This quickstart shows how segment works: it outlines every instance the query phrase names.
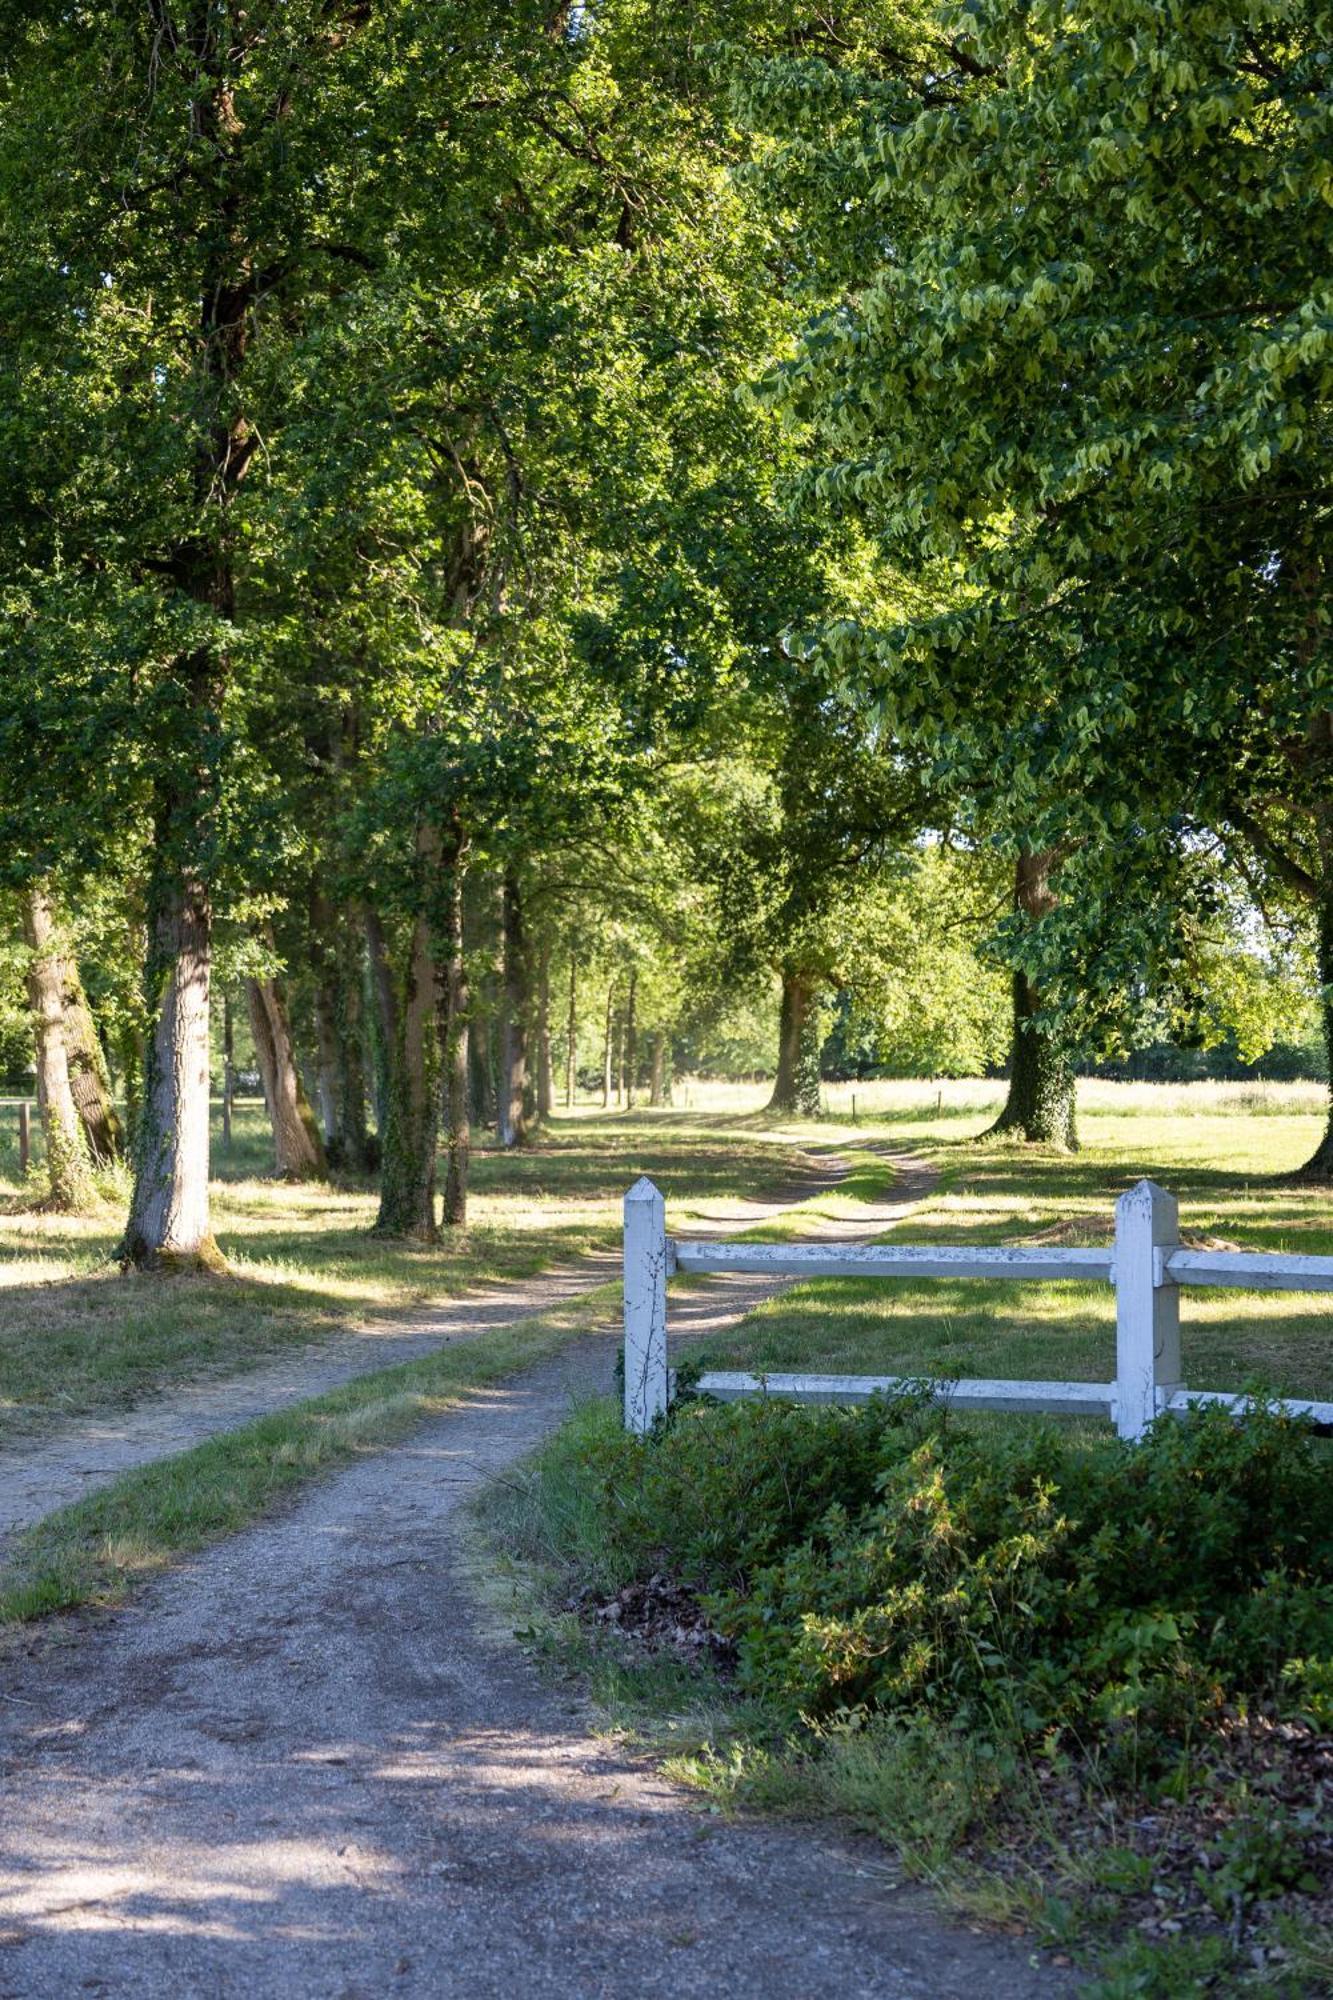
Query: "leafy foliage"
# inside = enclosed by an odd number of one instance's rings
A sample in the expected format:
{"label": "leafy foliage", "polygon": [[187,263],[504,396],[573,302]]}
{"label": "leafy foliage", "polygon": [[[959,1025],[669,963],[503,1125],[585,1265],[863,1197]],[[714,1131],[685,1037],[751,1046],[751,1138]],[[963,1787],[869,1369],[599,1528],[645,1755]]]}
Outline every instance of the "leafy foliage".
{"label": "leafy foliage", "polygon": [[844,1413],[760,1404],[685,1407],[645,1449],[620,1438],[603,1440],[591,1475],[612,1564],[641,1576],[663,1568],[707,1596],[721,1629],[736,1641],[741,1683],[787,1717],[899,1714],[1035,1734],[1053,1730],[1112,1740],[1127,1722],[1169,1744],[1192,1721],[1231,1703],[1322,1704],[1333,1650],[1333,1512],[1324,1457],[1305,1427],[1273,1410],[1239,1426],[1217,1409],[1160,1421],[1142,1447],[1078,1442],[1051,1426],[992,1432],[952,1423],[911,1397]]}

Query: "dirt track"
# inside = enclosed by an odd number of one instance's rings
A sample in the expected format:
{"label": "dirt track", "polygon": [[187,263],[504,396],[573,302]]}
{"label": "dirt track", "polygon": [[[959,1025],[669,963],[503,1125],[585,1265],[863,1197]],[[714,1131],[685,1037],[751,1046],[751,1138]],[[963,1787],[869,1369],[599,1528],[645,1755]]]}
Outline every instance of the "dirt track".
{"label": "dirt track", "polygon": [[[354,1378],[549,1311],[620,1275],[619,1256],[605,1252],[516,1283],[494,1283],[408,1319],[376,1322],[235,1376],[211,1378],[150,1400],[127,1412],[88,1419],[36,1445],[26,1445],[0,1455],[0,1554],[6,1537],[137,1466],[174,1454],[273,1411],[342,1386]],[[846,1169],[836,1152],[813,1157],[801,1176],[760,1196],[717,1202],[692,1234],[725,1236],[769,1219],[788,1206],[836,1186]],[[871,1231],[888,1226],[921,1194],[930,1169],[905,1159],[890,1202],[861,1209],[855,1225],[832,1225]]]}
{"label": "dirt track", "polygon": [[[289,1513],[234,1538],[154,1583],[129,1610],[35,1632],[26,1653],[6,1657],[0,1689],[0,2000],[64,2000],[77,1993],[219,2000],[530,1995],[568,2000],[728,1994],[767,2000],[1032,2000],[1070,1991],[1060,1974],[1034,1967],[1024,1946],[951,1927],[874,1845],[772,1823],[720,1821],[589,1728],[580,1705],[542,1684],[477,1603],[459,1507],[533,1447],[578,1397],[610,1387],[616,1340],[611,1326],[523,1378],[466,1399],[458,1409],[307,1493]],[[772,1280],[733,1277],[673,1298],[672,1325],[685,1334],[729,1325],[777,1287]],[[912,1162],[889,1203],[859,1218],[871,1233],[889,1224],[925,1186]]]}
{"label": "dirt track", "polygon": [[872,1845],[770,1823],[720,1821],[588,1730],[580,1709],[538,1682],[519,1654],[486,1635],[455,1526],[459,1503],[536,1443],[577,1396],[608,1381],[614,1343],[586,1341],[524,1380],[491,1392],[309,1493],[288,1516],[246,1532],[155,1584],[131,1610],[85,1625],[61,1648],[38,1636],[31,1660],[8,1662],[0,1728],[0,1997],[64,2000],[70,1995],[331,1997],[536,1995],[568,2000],[728,1994],[775,2000],[1026,2000],[1067,1991],[1056,1974],[1034,1970],[1025,1947],[951,1928]]}

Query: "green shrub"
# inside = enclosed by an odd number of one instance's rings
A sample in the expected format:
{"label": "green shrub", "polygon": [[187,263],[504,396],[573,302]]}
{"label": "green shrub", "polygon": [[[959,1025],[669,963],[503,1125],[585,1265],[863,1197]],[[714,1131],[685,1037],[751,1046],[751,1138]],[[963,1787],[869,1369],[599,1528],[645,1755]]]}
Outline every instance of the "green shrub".
{"label": "green shrub", "polygon": [[876,1399],[853,1410],[800,1408],[769,1400],[722,1406],[695,1402],[677,1408],[669,1424],[643,1445],[617,1429],[588,1444],[587,1467],[599,1501],[600,1525],[613,1569],[627,1576],[668,1569],[697,1591],[745,1591],[754,1574],[809,1537],[835,1504],[862,1510],[874,1502],[882,1467],[920,1438],[933,1418],[923,1397],[904,1396],[892,1400]]}
{"label": "green shrub", "polygon": [[764,1403],[687,1410],[647,1445],[604,1434],[587,1464],[600,1524],[621,1575],[667,1569],[707,1596],[718,1625],[736,1641],[742,1686],[785,1715],[923,1714],[959,1724],[1111,1731],[1126,1719],[1171,1730],[1225,1702],[1294,1703],[1327,1687],[1333,1659],[1333,1490],[1326,1459],[1304,1425],[1267,1410],[1239,1426],[1215,1408],[1160,1422],[1140,1446],[1081,1442],[1053,1426],[969,1427],[912,1397],[843,1412]]}

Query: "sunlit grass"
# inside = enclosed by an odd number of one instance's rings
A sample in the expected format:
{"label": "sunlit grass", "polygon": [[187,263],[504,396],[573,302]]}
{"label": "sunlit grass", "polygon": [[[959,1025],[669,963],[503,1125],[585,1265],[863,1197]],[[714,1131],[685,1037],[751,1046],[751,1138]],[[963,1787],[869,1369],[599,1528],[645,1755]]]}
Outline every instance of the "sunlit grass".
{"label": "sunlit grass", "polygon": [[386,1316],[403,1315],[493,1281],[512,1283],[618,1241],[624,1189],[645,1170],[664,1187],[677,1225],[723,1209],[742,1210],[744,1197],[792,1176],[812,1135],[732,1128],[727,1121],[678,1113],[623,1118],[588,1115],[556,1124],[542,1145],[515,1155],[478,1147],[469,1227],[427,1249],[372,1234],[378,1200],[371,1185],[291,1185],[264,1178],[270,1149],[261,1106],[238,1107],[231,1152],[215,1141],[214,1228],[231,1267],[227,1277],[122,1277],[113,1262],[124,1210],[107,1202],[95,1215],[72,1218],[38,1212],[16,1183],[0,1191],[0,1289],[0,1440],[58,1424],[80,1413],[130,1405],[175,1382],[251,1367],[280,1352]]}
{"label": "sunlit grass", "polygon": [[186,1451],[142,1466],[16,1536],[0,1569],[0,1631],[80,1605],[115,1602],[177,1557],[239,1529],[289,1498],[305,1483],[349,1463],[360,1453],[389,1445],[422,1422],[454,1407],[459,1399],[558,1352],[569,1340],[605,1322],[611,1289],[602,1286],[561,1308],[355,1380],[334,1391],[268,1415]]}
{"label": "sunlit grass", "polygon": [[[802,1149],[842,1146],[868,1184],[822,1193],[766,1234],[817,1234],[822,1220],[846,1220],[869,1189],[882,1193],[883,1166],[861,1148],[887,1142],[912,1148],[940,1164],[944,1183],[903,1233],[905,1240],[1020,1241],[1053,1229],[1068,1243],[1109,1242],[1114,1195],[1145,1173],[1179,1194],[1185,1230],[1254,1248],[1333,1252],[1333,1197],[1277,1180],[1312,1152],[1322,1125],[1323,1094],[1319,1085],[1080,1085],[1082,1152],[1070,1161],[1021,1147],[974,1143],[1002,1101],[1002,1083],[910,1081],[856,1086],[858,1123],[774,1121],[763,1110],[766,1086],[688,1086],[670,1111],[605,1116],[588,1108],[556,1121],[544,1145],[517,1155],[479,1148],[469,1230],[427,1250],[373,1236],[377,1197],[369,1185],[290,1186],[265,1178],[270,1149],[261,1107],[240,1106],[230,1156],[215,1146],[215,1228],[232,1267],[229,1278],[121,1279],[111,1262],[123,1215],[116,1205],[81,1219],[34,1213],[11,1183],[9,1213],[0,1213],[0,1438],[57,1424],[84,1411],[123,1406],[195,1375],[232,1371],[364,1322],[412,1312],[490,1281],[513,1283],[562,1261],[618,1244],[623,1190],[644,1171],[665,1189],[670,1229],[684,1235],[700,1215],[744,1220],[744,1197],[788,1178]],[[805,1287],[759,1313],[724,1357],[778,1369],[1107,1377],[1111,1368],[1113,1310],[1109,1289],[939,1284]],[[1321,1296],[1188,1293],[1184,1306],[1187,1378],[1198,1387],[1228,1387],[1260,1377],[1294,1393],[1330,1394],[1333,1322]],[[851,1086],[833,1085],[827,1095],[850,1118]]]}
{"label": "sunlit grass", "polygon": [[[1110,1244],[1115,1196],[1143,1175],[1154,1177],[1178,1196],[1184,1234],[1246,1249],[1333,1254],[1333,1194],[1324,1189],[1272,1181],[1306,1157],[1320,1136],[1322,1099],[1316,1090],[1311,1110],[1256,1116],[1236,1113],[1229,1101],[1237,1086],[1101,1085],[1082,1086],[1092,1102],[1082,1118],[1083,1150],[1071,1159],[1016,1145],[938,1137],[927,1150],[942,1169],[941,1187],[893,1237],[901,1242],[1018,1243],[1043,1237],[1072,1245]],[[1107,1381],[1114,1375],[1114,1294],[1108,1285],[838,1280],[799,1286],[762,1307],[727,1338],[697,1347],[715,1365],[763,1370]],[[1235,1390],[1259,1383],[1288,1394],[1326,1398],[1333,1394],[1333,1313],[1328,1294],[1186,1290],[1181,1304],[1185,1379],[1191,1387]],[[1131,1094],[1136,1108],[1126,1116],[1116,1092]],[[1306,1086],[1268,1086],[1294,1097]]]}

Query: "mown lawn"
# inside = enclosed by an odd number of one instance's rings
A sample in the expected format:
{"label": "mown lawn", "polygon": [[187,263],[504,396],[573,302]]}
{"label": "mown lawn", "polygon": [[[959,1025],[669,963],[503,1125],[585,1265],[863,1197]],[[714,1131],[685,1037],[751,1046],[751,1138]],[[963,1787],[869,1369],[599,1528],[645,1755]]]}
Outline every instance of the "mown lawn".
{"label": "mown lawn", "polygon": [[262,1107],[242,1105],[229,1158],[215,1138],[215,1230],[232,1269],[224,1277],[123,1277],[111,1262],[124,1212],[110,1199],[96,1215],[72,1218],[35,1212],[16,1179],[0,1183],[0,1443],[93,1411],[122,1407],[201,1373],[234,1371],[373,1318],[405,1314],[490,1280],[513,1281],[619,1241],[621,1197],[638,1173],[649,1172],[663,1186],[678,1224],[790,1179],[810,1138],[725,1114],[637,1114],[633,1119],[582,1115],[558,1123],[541,1145],[517,1155],[479,1148],[474,1160],[474,1191],[469,1229],[429,1250],[372,1235],[377,1196],[369,1185],[287,1185],[263,1177],[270,1156]]}
{"label": "mown lawn", "polygon": [[[872,1128],[863,1094],[856,1136],[875,1130],[911,1144],[941,1169],[939,1189],[893,1237],[902,1242],[1103,1244],[1112,1241],[1115,1196],[1146,1174],[1178,1196],[1183,1234],[1222,1247],[1333,1254],[1333,1192],[1281,1181],[1312,1150],[1320,1132],[1319,1091],[1301,1087],[1084,1085],[1081,1153],[1071,1158],[975,1138],[995,1101],[978,1085],[953,1087],[953,1102],[936,1112],[934,1087],[903,1085],[895,1106],[881,1085]],[[760,1308],[726,1339],[681,1346],[681,1356],[723,1367],[917,1375],[1105,1380],[1114,1374],[1114,1294],[1109,1286],[838,1280],[803,1285]],[[1182,1295],[1182,1342],[1187,1383],[1198,1388],[1235,1389],[1259,1383],[1282,1392],[1327,1398],[1333,1391],[1333,1302],[1328,1295],[1193,1290]]]}

